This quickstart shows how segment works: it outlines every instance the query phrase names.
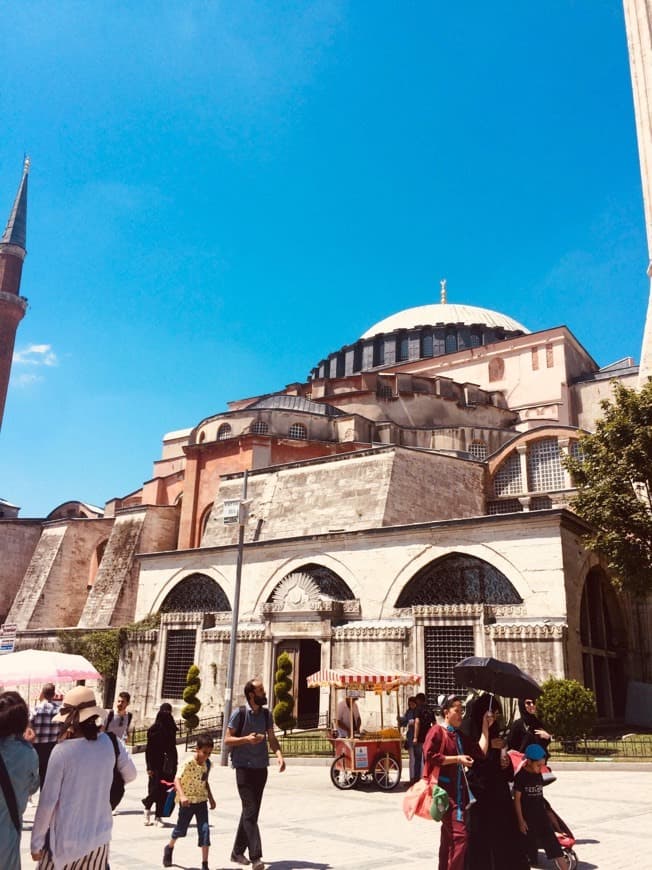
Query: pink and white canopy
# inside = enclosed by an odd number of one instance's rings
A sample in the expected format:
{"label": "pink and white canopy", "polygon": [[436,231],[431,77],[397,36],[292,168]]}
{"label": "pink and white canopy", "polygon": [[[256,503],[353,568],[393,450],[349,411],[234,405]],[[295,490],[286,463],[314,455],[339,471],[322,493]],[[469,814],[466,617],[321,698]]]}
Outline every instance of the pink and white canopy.
{"label": "pink and white canopy", "polygon": [[367,691],[371,691],[377,688],[391,690],[399,686],[418,685],[422,679],[420,675],[412,672],[394,671],[381,671],[371,668],[323,669],[308,677],[307,682],[308,688],[327,686],[338,688],[354,688]]}
{"label": "pink and white canopy", "polygon": [[27,685],[28,683],[72,681],[90,679],[99,679],[103,677],[86,658],[77,654],[69,654],[55,651],[37,650],[32,649],[6,654],[0,656],[0,685]]}

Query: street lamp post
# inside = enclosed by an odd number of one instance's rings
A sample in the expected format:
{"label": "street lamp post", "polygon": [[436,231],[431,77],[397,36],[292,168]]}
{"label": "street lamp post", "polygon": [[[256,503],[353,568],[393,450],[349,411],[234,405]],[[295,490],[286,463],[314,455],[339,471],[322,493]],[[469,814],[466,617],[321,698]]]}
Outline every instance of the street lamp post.
{"label": "street lamp post", "polygon": [[244,535],[247,517],[247,507],[246,503],[248,470],[244,470],[241,499],[225,501],[224,506],[224,523],[237,521],[239,525],[235,585],[232,612],[232,617],[228,667],[225,691],[223,717],[221,751],[220,761],[222,766],[228,766],[228,749],[225,743],[226,728],[231,715],[233,696],[235,660],[237,641],[237,630],[239,618],[239,609],[243,554]]}

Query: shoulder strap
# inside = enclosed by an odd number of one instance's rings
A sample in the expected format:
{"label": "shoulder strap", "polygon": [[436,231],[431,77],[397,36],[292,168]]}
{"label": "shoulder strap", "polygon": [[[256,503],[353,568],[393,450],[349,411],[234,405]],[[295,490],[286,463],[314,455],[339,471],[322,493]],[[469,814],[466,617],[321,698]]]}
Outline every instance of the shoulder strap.
{"label": "shoulder strap", "polygon": [[116,735],[111,732],[107,732],[107,735],[112,743],[115,757],[115,762],[116,766],[119,756],[119,749]]}
{"label": "shoulder strap", "polygon": [[236,729],[235,736],[240,738],[244,726],[246,715],[246,706],[239,706],[239,716],[238,723]]}
{"label": "shoulder strap", "polygon": [[15,792],[5,763],[1,753],[0,756],[0,786],[3,792],[8,811],[19,836],[21,832],[21,824],[19,816],[17,802]]}
{"label": "shoulder strap", "polygon": [[266,725],[266,730],[268,730],[273,726],[271,713],[268,708],[263,708],[265,709]]}
{"label": "shoulder strap", "polygon": [[106,727],[108,727],[112,721],[114,717],[114,713],[113,709],[111,709],[108,714],[106,722]]}
{"label": "shoulder strap", "polygon": [[127,715],[127,728],[130,729],[133,716],[133,715],[131,712],[128,712]]}
{"label": "shoulder strap", "polygon": [[206,759],[207,771],[207,778],[210,773],[211,767],[211,763],[210,759]]}

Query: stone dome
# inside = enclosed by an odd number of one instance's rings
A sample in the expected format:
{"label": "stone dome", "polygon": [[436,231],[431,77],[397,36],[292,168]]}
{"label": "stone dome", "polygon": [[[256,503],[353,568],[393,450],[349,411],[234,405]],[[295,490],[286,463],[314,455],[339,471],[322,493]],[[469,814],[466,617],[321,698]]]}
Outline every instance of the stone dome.
{"label": "stone dome", "polygon": [[484,325],[492,328],[499,327],[511,332],[518,331],[527,334],[531,331],[510,317],[492,310],[476,306],[442,303],[438,303],[409,308],[396,313],[378,322],[368,329],[360,338],[367,339],[382,333],[388,333],[403,329],[444,324]]}

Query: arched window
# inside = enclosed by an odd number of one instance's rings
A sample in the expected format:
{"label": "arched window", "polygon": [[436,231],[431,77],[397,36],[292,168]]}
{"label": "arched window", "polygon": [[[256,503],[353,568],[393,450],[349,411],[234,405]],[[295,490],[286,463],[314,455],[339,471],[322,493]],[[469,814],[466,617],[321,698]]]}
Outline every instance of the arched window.
{"label": "arched window", "polygon": [[160,612],[209,612],[230,611],[231,607],[227,598],[220,585],[209,576],[199,573],[194,573],[181,580],[167,595],[160,608]]}
{"label": "arched window", "polygon": [[469,453],[472,458],[482,461],[486,460],[488,453],[488,448],[484,441],[480,440],[473,440],[469,447]]}
{"label": "arched window", "polygon": [[564,473],[562,466],[559,445],[556,438],[546,438],[531,443],[528,448],[527,459],[529,490],[533,492],[545,492],[564,489],[566,485]]}
{"label": "arched window", "polygon": [[522,600],[514,586],[497,568],[478,558],[457,553],[452,553],[429,564],[416,573],[403,589],[396,603],[397,608],[419,605],[473,603],[484,604],[520,604]]}
{"label": "arched window", "polygon": [[225,423],[220,425],[217,432],[217,440],[226,440],[232,436],[232,429],[229,423]]}
{"label": "arched window", "polygon": [[198,441],[198,443],[202,443],[205,441],[206,435],[204,431],[202,431],[199,436]]}
{"label": "arched window", "polygon": [[622,716],[626,700],[625,696],[627,683],[625,668],[627,649],[626,636],[619,602],[615,592],[608,579],[599,568],[594,568],[588,574],[582,595],[580,611],[580,636],[582,649],[584,684],[595,692],[599,716],[606,717]]}
{"label": "arched window", "polygon": [[251,427],[252,434],[259,435],[264,435],[268,433],[269,428],[267,422],[260,420],[255,420]]}
{"label": "arched window", "polygon": [[457,332],[447,332],[445,340],[445,353],[452,353],[458,351],[458,341]]}
{"label": "arched window", "polygon": [[409,340],[408,336],[400,336],[397,341],[397,361],[404,361],[408,360],[409,356]]}
{"label": "arched window", "polygon": [[433,336],[431,332],[422,334],[421,339],[421,357],[433,357]]}
{"label": "arched window", "polygon": [[301,440],[307,440],[307,430],[304,424],[298,423],[293,423],[289,428],[288,432],[288,436],[290,439]]}
{"label": "arched window", "polygon": [[518,454],[515,450],[508,457],[495,474],[493,483],[495,496],[500,496],[517,494],[524,491],[524,486],[522,480],[520,458]]}

